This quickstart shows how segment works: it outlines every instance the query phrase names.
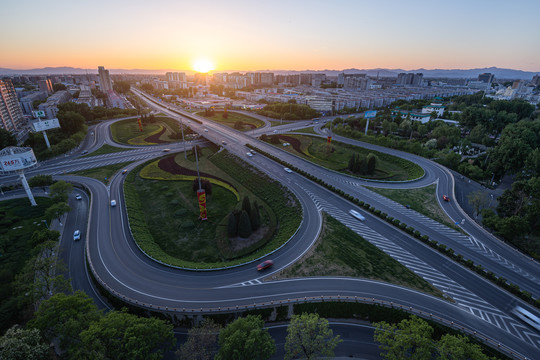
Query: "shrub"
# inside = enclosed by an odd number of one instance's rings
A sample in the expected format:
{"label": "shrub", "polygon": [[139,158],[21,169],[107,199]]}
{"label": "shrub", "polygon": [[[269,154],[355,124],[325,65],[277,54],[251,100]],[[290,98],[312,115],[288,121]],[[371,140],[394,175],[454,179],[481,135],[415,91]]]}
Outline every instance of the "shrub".
{"label": "shrub", "polygon": [[252,227],[250,219],[248,213],[244,210],[242,210],[242,211],[239,218],[238,227],[238,235],[243,238],[245,238],[249,237],[252,233]]}

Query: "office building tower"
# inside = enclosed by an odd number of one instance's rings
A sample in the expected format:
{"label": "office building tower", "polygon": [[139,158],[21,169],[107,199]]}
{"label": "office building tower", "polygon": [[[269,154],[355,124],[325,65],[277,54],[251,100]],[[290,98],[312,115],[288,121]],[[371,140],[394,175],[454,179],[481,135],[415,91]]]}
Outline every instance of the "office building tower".
{"label": "office building tower", "polygon": [[46,92],[49,95],[53,93],[54,92],[52,83],[50,79],[45,79],[47,80],[39,80],[38,83],[39,90],[42,92]]}
{"label": "office building tower", "polygon": [[494,75],[491,73],[483,73],[478,75],[478,81],[480,81],[486,83],[492,83],[494,79]]}
{"label": "office building tower", "polygon": [[98,72],[100,84],[100,90],[105,93],[106,93],[113,90],[112,85],[111,79],[110,78],[109,71],[105,69],[104,69],[103,65],[98,67]]}
{"label": "office building tower", "polygon": [[12,133],[20,140],[24,134],[22,133],[24,124],[24,118],[22,110],[19,103],[15,89],[10,79],[0,80],[0,127]]}

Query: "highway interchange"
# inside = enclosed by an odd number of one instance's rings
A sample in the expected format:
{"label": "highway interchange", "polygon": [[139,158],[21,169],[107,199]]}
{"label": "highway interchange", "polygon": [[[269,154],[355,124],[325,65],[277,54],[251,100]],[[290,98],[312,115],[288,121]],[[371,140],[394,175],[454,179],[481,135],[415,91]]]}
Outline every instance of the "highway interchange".
{"label": "highway interchange", "polygon": [[[28,177],[38,173],[50,174],[83,186],[88,192],[80,202],[70,198],[72,209],[65,224],[61,255],[68,266],[73,286],[90,294],[94,292],[85,263],[85,255],[96,278],[115,295],[135,305],[177,313],[205,312],[257,306],[268,306],[272,303],[293,301],[307,297],[362,297],[401,304],[456,323],[490,338],[526,358],[538,358],[540,334],[513,317],[510,312],[517,304],[535,313],[539,313],[515,297],[370,214],[358,209],[367,219],[362,223],[347,214],[356,207],[344,199],[299,175],[284,172],[282,166],[261,155],[246,157],[246,144],[251,144],[285,161],[366,202],[452,248],[458,253],[528,291],[536,298],[540,296],[540,265],[491,236],[468,218],[455,201],[440,205],[471,236],[466,236],[366,189],[362,185],[398,188],[422,187],[436,182],[439,202],[443,194],[453,194],[454,182],[449,171],[432,161],[409,154],[333,135],[333,139],[406,158],[425,168],[425,176],[413,182],[399,183],[378,183],[364,181],[328,170],[257,140],[256,136],[277,129],[280,133],[306,127],[306,122],[284,125],[270,129],[266,127],[243,133],[185,112],[190,117],[203,121],[203,126],[191,120],[189,126],[216,144],[226,141],[227,150],[284,184],[296,195],[303,208],[303,221],[297,233],[286,245],[271,256],[275,264],[273,270],[262,275],[256,271],[253,263],[220,271],[198,272],[172,268],[158,263],[142,253],[132,238],[123,202],[123,176],[117,173],[106,187],[101,181],[66,174],[74,171],[118,163],[134,162],[126,167],[129,171],[141,163],[163,155],[164,147],[176,152],[184,150],[182,143],[160,146],[130,147],[117,144],[111,138],[109,128],[111,122],[101,123],[92,129],[76,154],[42,163],[39,167],[26,172]],[[341,277],[273,280],[272,274],[291,264],[304,254],[314,242],[320,230],[322,211],[328,213],[402,263],[452,298],[451,302],[402,287],[376,281]],[[78,156],[83,149],[91,153],[105,144],[127,148],[124,152],[85,157]],[[189,119],[164,107],[148,101],[149,106],[185,123]],[[83,230],[83,241],[74,243],[71,236],[76,228]],[[328,135],[320,124],[314,128],[322,135]],[[112,209],[110,205],[110,199],[116,199],[120,205]],[[2,183],[15,180],[4,176]],[[136,94],[147,100],[139,91],[133,90]]]}

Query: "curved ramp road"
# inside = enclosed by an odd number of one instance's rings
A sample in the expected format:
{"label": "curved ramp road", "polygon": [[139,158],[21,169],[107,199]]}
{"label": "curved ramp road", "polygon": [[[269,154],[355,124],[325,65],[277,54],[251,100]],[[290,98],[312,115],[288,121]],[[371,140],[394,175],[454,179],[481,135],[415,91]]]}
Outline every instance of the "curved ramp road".
{"label": "curved ramp road", "polygon": [[[463,227],[470,234],[470,238],[434,222],[417,213],[365,189],[362,185],[375,184],[330,171],[224,126],[190,114],[185,115],[203,121],[203,126],[192,121],[190,126],[218,144],[224,139],[228,150],[287,186],[298,198],[303,208],[303,221],[296,235],[272,256],[275,267],[262,275],[254,269],[257,262],[221,271],[192,272],[168,267],[151,260],[140,251],[131,235],[125,211],[122,190],[123,176],[114,175],[108,187],[94,179],[66,175],[60,178],[84,185],[90,193],[88,226],[83,233],[87,258],[96,277],[113,293],[129,302],[148,308],[180,312],[202,312],[258,306],[312,298],[347,296],[402,305],[464,326],[492,339],[529,358],[534,358],[540,349],[540,334],[509,315],[512,308],[517,304],[532,310],[521,301],[361,209],[356,209],[366,216],[366,221],[360,222],[348,215],[348,211],[355,207],[345,200],[297,174],[284,172],[282,166],[261,155],[246,157],[246,142],[259,147],[390,214],[485,267],[538,296],[540,275],[539,266],[466,221]],[[376,281],[336,277],[275,280],[272,274],[294,262],[311,247],[319,232],[321,224],[320,211],[325,211],[427,280],[456,302],[450,302],[401,287]],[[164,148],[182,152],[182,143],[172,145],[139,147],[122,152],[82,158],[58,158],[30,171],[35,173],[56,174],[134,160],[128,170],[149,159],[161,156]],[[406,183],[380,184],[376,186],[403,188],[424,186],[437,181],[439,194],[453,192],[453,178],[446,169],[425,159],[388,149],[375,148],[413,161],[424,167],[426,174],[422,179]],[[65,248],[74,287],[81,287],[88,292],[93,290],[85,288],[88,276],[82,269],[83,241],[69,244],[66,237],[62,243]],[[94,135],[83,144],[89,149],[95,149],[111,140],[107,122],[94,127]],[[75,204],[66,226],[84,228],[86,200]],[[442,206],[454,220],[463,213],[455,202]],[[177,120],[179,115],[153,103],[149,104]],[[338,140],[364,146],[359,142],[344,138]],[[117,200],[118,206],[110,207],[111,199]]]}

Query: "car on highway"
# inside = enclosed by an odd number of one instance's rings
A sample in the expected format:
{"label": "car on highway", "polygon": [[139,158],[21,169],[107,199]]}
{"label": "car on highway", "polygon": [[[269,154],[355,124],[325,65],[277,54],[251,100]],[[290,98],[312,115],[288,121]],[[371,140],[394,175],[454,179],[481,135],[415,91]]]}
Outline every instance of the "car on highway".
{"label": "car on highway", "polygon": [[257,270],[259,271],[264,270],[273,266],[273,261],[271,260],[267,260],[257,265]]}
{"label": "car on highway", "polygon": [[249,157],[252,157],[254,155],[250,152],[249,152],[245,154]]}
{"label": "car on highway", "polygon": [[84,150],[80,153],[84,155],[88,153],[88,150]]}
{"label": "car on highway", "polygon": [[117,203],[116,204],[116,200],[111,200],[110,205],[111,203],[111,207],[115,207]]}
{"label": "car on highway", "polygon": [[273,130],[273,132],[275,135],[278,131],[277,130]]}
{"label": "car on highway", "polygon": [[75,198],[77,199],[75,200],[82,200],[82,196],[80,194],[76,194]]}
{"label": "car on highway", "polygon": [[450,202],[450,197],[446,195],[443,195],[443,200],[446,202]]}
{"label": "car on highway", "polygon": [[364,221],[365,219],[365,217],[355,210],[351,209],[349,212],[350,215],[359,220]]}
{"label": "car on highway", "polygon": [[208,132],[208,129],[205,128],[204,131],[207,132]]}
{"label": "car on highway", "polygon": [[163,148],[163,152],[168,152],[171,150],[168,148],[164,149]]}
{"label": "car on highway", "polygon": [[74,241],[79,240],[80,240],[81,236],[80,234],[80,230],[75,230],[73,237]]}
{"label": "car on highway", "polygon": [[220,143],[222,143],[222,145],[227,145],[227,144],[224,140]]}
{"label": "car on highway", "polygon": [[519,306],[516,306],[511,312],[523,321],[538,331],[540,331],[540,318],[539,318],[527,310]]}
{"label": "car on highway", "polygon": [[127,173],[127,169],[124,169],[122,172],[122,174],[126,174]]}
{"label": "car on highway", "polygon": [[286,167],[285,166],[284,171],[286,171],[288,173],[292,173],[292,170]]}

